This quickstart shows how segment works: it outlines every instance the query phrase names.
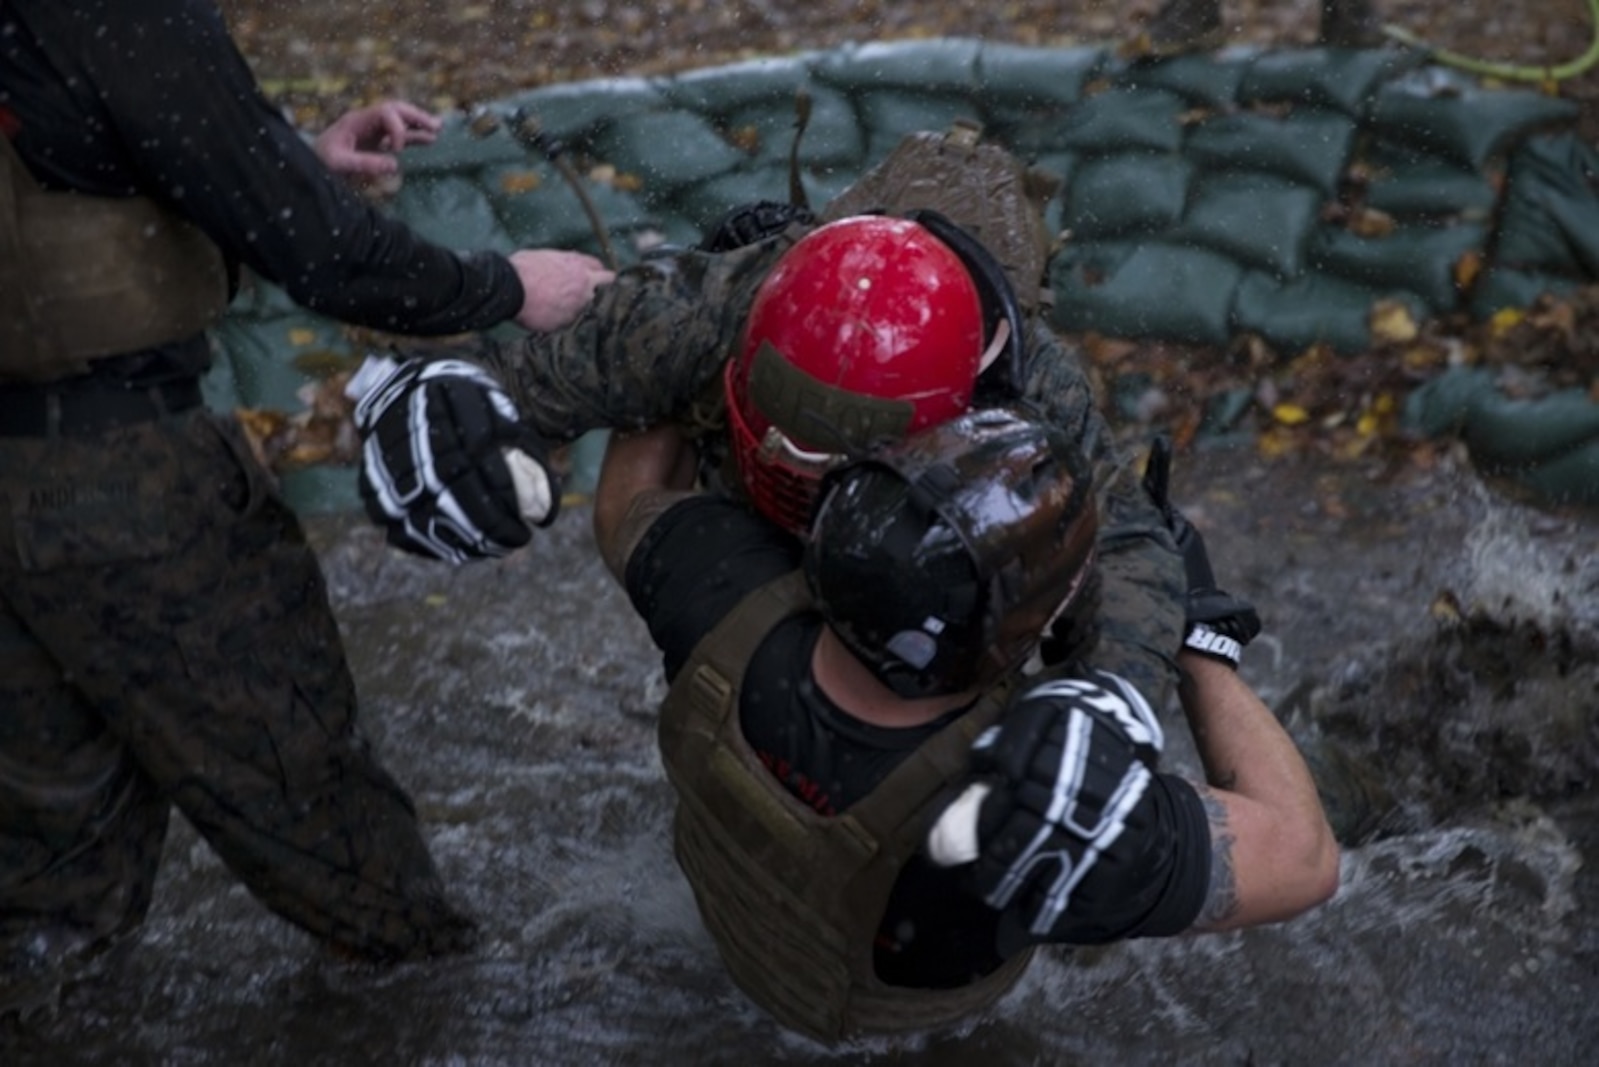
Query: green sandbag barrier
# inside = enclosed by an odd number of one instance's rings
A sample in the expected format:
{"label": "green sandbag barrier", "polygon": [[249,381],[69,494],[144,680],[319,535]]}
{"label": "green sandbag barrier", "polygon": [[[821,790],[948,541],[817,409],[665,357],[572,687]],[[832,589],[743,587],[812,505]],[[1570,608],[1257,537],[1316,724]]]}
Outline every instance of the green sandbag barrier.
{"label": "green sandbag barrier", "polygon": [[447,248],[458,249],[488,249],[508,254],[517,247],[503,228],[484,190],[476,180],[441,173],[405,181],[391,206],[392,213],[425,238]]}
{"label": "green sandbag barrier", "polygon": [[1514,481],[1537,498],[1559,505],[1581,505],[1587,507],[1599,507],[1599,439],[1570,451],[1514,471]]}
{"label": "green sandbag barrier", "polygon": [[[1225,254],[1248,266],[1261,269],[1286,280],[1302,273],[1305,248],[1318,223],[1322,200],[1315,190],[1299,184],[1278,180],[1266,175],[1219,174],[1199,180],[1171,237],[1176,243],[1202,246]],[[1250,224],[1238,225],[1241,218]]]}
{"label": "green sandbag barrier", "polygon": [[1217,253],[1150,242],[1069,244],[1051,263],[1051,280],[1056,296],[1054,323],[1067,332],[1097,332],[1120,337],[1160,337],[1196,344],[1224,344],[1230,333],[1229,305],[1244,271],[1237,263]]}
{"label": "green sandbag barrier", "polygon": [[211,411],[222,413],[229,412],[243,405],[234,369],[234,362],[223,347],[219,331],[213,331],[210,338],[212,357],[210,370],[201,377],[202,398],[205,405]]}
{"label": "green sandbag barrier", "polygon": [[562,485],[562,494],[583,497],[592,494],[597,486],[598,477],[605,450],[609,440],[609,430],[595,430],[581,436],[568,447],[568,469]]}
{"label": "green sandbag barrier", "polygon": [[810,68],[817,58],[810,54],[802,56],[759,58],[720,67],[688,72],[662,82],[658,88],[661,98],[673,108],[712,117],[724,116],[749,106],[781,101],[791,103],[797,90],[802,88],[815,95],[819,87],[812,84]]}
{"label": "green sandbag barrier", "polygon": [[1397,144],[1419,146],[1473,170],[1481,170],[1492,156],[1527,138],[1534,131],[1574,119],[1577,105],[1528,90],[1490,90],[1481,88],[1467,78],[1440,67],[1430,67],[1385,84],[1378,93],[1369,120],[1374,134]]}
{"label": "green sandbag barrier", "polygon": [[971,94],[945,93],[921,93],[910,90],[882,90],[871,94],[857,104],[866,133],[868,158],[875,161],[888,155],[906,135],[927,130],[945,130],[958,120],[982,122],[981,112]]}
{"label": "green sandbag barrier", "polygon": [[1182,97],[1189,105],[1217,109],[1227,109],[1235,105],[1240,84],[1249,68],[1261,55],[1259,49],[1230,49],[1214,54],[1187,54],[1171,58],[1142,60],[1133,64],[1118,77],[1118,83],[1128,88],[1163,89]]}
{"label": "green sandbag barrier", "polygon": [[1468,254],[1482,247],[1487,233],[1486,226],[1461,224],[1456,226],[1402,228],[1384,237],[1368,238],[1340,229],[1322,228],[1317,234],[1308,257],[1318,271],[1375,288],[1401,290],[1419,295],[1426,304],[1426,316],[1447,314],[1458,306],[1462,295],[1456,280],[1456,264]]}
{"label": "green sandbag barrier", "polygon": [[1405,422],[1430,438],[1454,432],[1464,441],[1474,462],[1488,472],[1508,476],[1541,499],[1552,503],[1599,504],[1599,408],[1583,389],[1564,390],[1539,399],[1514,399],[1499,393],[1491,370],[1453,368],[1415,390],[1407,400]]}
{"label": "green sandbag barrier", "polygon": [[501,102],[494,110],[507,113],[522,111],[536,119],[540,130],[574,148],[585,148],[595,132],[628,116],[670,110],[670,104],[654,80],[636,77],[620,77],[542,87],[514,95]]}
{"label": "green sandbag barrier", "polygon": [[728,203],[747,203],[763,200],[786,201],[788,193],[788,178],[786,168],[773,165],[761,171],[740,172],[724,175],[685,192],[679,200],[678,207],[684,215],[695,223],[697,234],[702,234],[720,218]]}
{"label": "green sandbag barrier", "polygon": [[[859,170],[866,155],[866,140],[853,104],[840,90],[814,84],[806,90],[809,98],[810,119],[799,145],[799,162],[807,169],[825,168]],[[794,96],[790,95],[781,98],[748,102],[725,116],[725,129],[736,138],[755,137],[754,162],[759,165],[780,164],[786,168],[795,136],[797,112]]]}
{"label": "green sandbag barrier", "polygon": [[1125,151],[1109,157],[1087,158],[1077,165],[1062,196],[1063,214],[1075,239],[1098,239],[1155,235],[1171,230],[1182,218],[1194,169],[1188,161],[1177,155]]}
{"label": "green sandbag barrier", "polygon": [[980,97],[991,114],[1001,114],[1008,108],[1017,108],[1029,113],[1039,106],[1069,106],[1082,98],[1085,85],[1100,73],[1109,56],[1104,48],[1085,46],[1054,48],[1042,48],[998,42],[984,42],[976,58],[974,72]]}
{"label": "green sandbag barrier", "polygon": [[1244,105],[1286,102],[1294,105],[1332,109],[1354,118],[1367,113],[1381,84],[1420,62],[1419,54],[1386,49],[1353,50],[1329,48],[1266,52],[1249,65],[1238,87],[1237,100]]}
{"label": "green sandbag barrier", "polygon": [[1188,108],[1187,102],[1175,93],[1157,89],[1111,88],[1085,99],[1070,112],[1060,128],[1059,146],[1088,154],[1117,152],[1176,153],[1182,147],[1184,131],[1180,119]]}
{"label": "green sandbag barrier", "polygon": [[942,38],[923,41],[895,41],[848,45],[818,55],[812,66],[812,74],[818,81],[838,87],[857,95],[883,90],[917,90],[935,94],[952,93],[973,94],[977,89],[978,58],[984,46],[980,39]]}
{"label": "green sandbag barrier", "polygon": [[1270,337],[1290,351],[1300,351],[1314,344],[1324,344],[1341,353],[1355,353],[1371,347],[1370,316],[1373,305],[1383,298],[1403,303],[1419,321],[1425,311],[1418,297],[1394,290],[1383,291],[1327,275],[1309,275],[1286,282],[1262,272],[1249,272],[1238,285],[1230,322],[1232,330]]}
{"label": "green sandbag barrier", "polygon": [[1412,221],[1446,223],[1452,219],[1467,221],[1487,221],[1498,198],[1493,184],[1481,173],[1463,170],[1454,164],[1416,156],[1384,158],[1376,155],[1376,174],[1366,190],[1364,201],[1367,207],[1383,212],[1403,222]]}
{"label": "green sandbag barrier", "polygon": [[326,465],[288,471],[279,475],[279,487],[286,501],[297,513],[304,515],[346,513],[360,511],[363,506],[360,498],[357,472],[353,467]]}
{"label": "green sandbag barrier", "polygon": [[1480,393],[1463,424],[1462,436],[1480,462],[1497,467],[1513,467],[1547,459],[1599,437],[1599,409],[1583,390],[1570,390],[1536,400],[1510,399],[1495,391]]}
{"label": "green sandbag barrier", "polygon": [[1405,423],[1427,438],[1458,433],[1469,418],[1478,400],[1495,390],[1492,372],[1481,369],[1452,368],[1414,390],[1406,401]]}
{"label": "green sandbag barrier", "polygon": [[296,362],[309,355],[348,356],[348,348],[342,326],[333,321],[304,311],[264,321],[224,320],[213,332],[213,349],[219,362],[225,360],[233,383],[231,391],[237,406],[295,412],[305,407],[298,393],[315,379],[301,370]]}
{"label": "green sandbag barrier", "polygon": [[1217,171],[1260,171],[1310,186],[1330,198],[1334,193],[1354,141],[1356,125],[1350,118],[1330,113],[1309,113],[1282,120],[1266,114],[1228,114],[1199,124],[1188,135],[1185,150],[1198,166]]}
{"label": "green sandbag barrier", "polygon": [[1575,278],[1599,275],[1599,202],[1594,195],[1594,175],[1599,174],[1599,152],[1573,135],[1535,139],[1515,155],[1508,173],[1508,185],[1501,212],[1495,251],[1496,263],[1513,268],[1545,272]]}
{"label": "green sandbag barrier", "polygon": [[733,146],[705,119],[688,112],[668,111],[657,113],[632,115],[613,122],[595,138],[593,149],[598,156],[623,171],[638,176],[643,183],[638,195],[645,204],[654,207],[669,205],[675,190],[727,173],[743,162],[746,156]]}
{"label": "green sandbag barrier", "polygon": [[[1533,92],[1485,89],[1412,51],[1240,48],[1162,59],[1122,60],[1108,47],[1039,48],[961,39],[866,44],[755,60],[672,76],[616,78],[534,88],[485,107],[490,122],[451,115],[435,144],[406,150],[402,190],[385,207],[449,247],[568,247],[600,251],[575,196],[543,155],[512,136],[505,120],[520,111],[564,147],[624,264],[650,241],[692,245],[709,222],[740,202],[787,198],[797,89],[811,97],[811,120],[800,144],[801,186],[817,210],[894,147],[902,133],[971,117],[1022,158],[1062,176],[1062,193],[1045,208],[1049,227],[1066,238],[1049,270],[1058,327],[1213,345],[1252,332],[1288,359],[1313,342],[1347,352],[1366,348],[1372,302],[1397,297],[1419,317],[1461,311],[1484,315],[1592,280],[1599,271],[1599,199],[1590,180],[1595,149],[1549,127],[1572,124],[1574,105]],[[224,371],[207,385],[210,402],[279,405],[298,411],[287,296],[273,286],[242,293],[219,340]],[[1361,237],[1337,227],[1326,208],[1344,188],[1400,224],[1387,238]],[[1470,293],[1455,290],[1453,263],[1472,253],[1483,259]],[[321,337],[315,318],[295,338]]]}
{"label": "green sandbag barrier", "polygon": [[1494,267],[1478,280],[1473,290],[1472,313],[1478,319],[1486,320],[1501,310],[1528,308],[1547,295],[1558,297],[1575,291],[1580,283],[1574,278]]}
{"label": "green sandbag barrier", "polygon": [[1066,115],[1082,98],[1085,85],[1100,72],[1108,56],[1104,49],[1094,48],[1043,49],[990,42],[985,44],[977,59],[978,103],[986,121],[990,136],[1024,158],[1056,149],[1058,132]]}
{"label": "green sandbag barrier", "polygon": [[[548,247],[575,249],[597,254],[598,240],[577,194],[551,163],[541,161],[526,161],[518,165],[489,168],[483,174],[480,181],[489,206],[515,248]],[[580,186],[606,224],[608,233],[621,237],[652,226],[657,219],[634,195],[611,184],[579,175]]]}
{"label": "green sandbag barrier", "polygon": [[[1062,190],[1069,189],[1084,161],[1077,153],[1063,151],[1047,153],[1037,156],[1034,166],[1059,178]],[[1046,233],[1059,234],[1066,230],[1066,209],[1064,195],[1056,195],[1044,207]]]}
{"label": "green sandbag barrier", "polygon": [[261,320],[302,313],[302,309],[295,303],[281,287],[263,280],[249,271],[243,271],[241,279],[240,288],[227,312],[230,319],[244,318]]}
{"label": "green sandbag barrier", "polygon": [[472,132],[471,125],[464,115],[454,114],[446,117],[442,127],[433,143],[408,147],[402,157],[403,174],[411,181],[423,176],[463,175],[484,167],[520,162],[526,155],[525,149],[507,135],[480,136]]}

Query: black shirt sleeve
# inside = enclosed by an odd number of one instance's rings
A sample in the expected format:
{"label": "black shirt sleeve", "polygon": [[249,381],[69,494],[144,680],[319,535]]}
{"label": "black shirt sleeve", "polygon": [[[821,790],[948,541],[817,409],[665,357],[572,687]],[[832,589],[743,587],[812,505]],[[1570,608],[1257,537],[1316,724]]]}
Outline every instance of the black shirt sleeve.
{"label": "black shirt sleeve", "polygon": [[16,146],[44,185],[102,195],[148,195],[169,203],[204,230],[229,258],[282,285],[299,304],[343,321],[397,333],[434,335],[485,329],[511,318],[522,306],[523,289],[509,261],[497,253],[458,254],[431,243],[362,200],[343,180],[330,173],[287,120],[266,100],[211,0],[93,0],[65,6],[53,0],[7,0],[0,19],[27,27],[27,42],[12,40],[0,68],[0,92],[23,123]]}
{"label": "black shirt sleeve", "polygon": [[1099,944],[1128,938],[1170,936],[1186,931],[1198,917],[1205,901],[1210,875],[1209,823],[1197,792],[1188,781],[1170,774],[1156,774],[1136,807],[1125,830],[1075,890],[1069,912],[1076,919],[1068,941],[1079,944]]}
{"label": "black shirt sleeve", "polygon": [[701,639],[752,590],[798,567],[800,560],[799,540],[738,503],[713,495],[697,495],[669,508],[650,526],[628,560],[624,581],[630,599],[663,654],[666,679],[673,680]]}
{"label": "black shirt sleeve", "polygon": [[[1186,931],[1197,919],[1205,902],[1210,876],[1210,825],[1196,790],[1186,779],[1158,772],[1128,816],[1125,829],[1073,891],[1067,910],[1049,940],[1070,945],[1102,944],[1134,938],[1171,936]],[[1012,906],[1001,914],[998,938],[1004,956],[1035,940],[1026,931],[1027,919]]]}

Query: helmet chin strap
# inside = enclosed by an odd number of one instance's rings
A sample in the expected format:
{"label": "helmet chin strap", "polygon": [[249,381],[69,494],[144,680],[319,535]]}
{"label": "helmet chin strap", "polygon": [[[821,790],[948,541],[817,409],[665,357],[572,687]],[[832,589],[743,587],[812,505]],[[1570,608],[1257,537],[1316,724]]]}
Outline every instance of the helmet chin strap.
{"label": "helmet chin strap", "polygon": [[980,367],[984,370],[1008,352],[1004,365],[997,370],[999,393],[1014,396],[1021,394],[1026,361],[1024,349],[1023,314],[1005,270],[989,251],[972,235],[938,212],[926,208],[908,211],[904,217],[920,224],[954,252],[966,268],[978,290],[985,320],[993,324],[991,348],[986,350]]}
{"label": "helmet chin strap", "polygon": [[803,449],[777,427],[774,425],[769,427],[761,443],[761,456],[769,461],[781,457],[793,463],[823,470],[845,457],[839,453],[824,451],[815,451]]}
{"label": "helmet chin strap", "polygon": [[1011,327],[1009,321],[1001,320],[994,330],[989,344],[980,357],[978,373],[983,373],[997,360],[1008,344],[1011,334]]}

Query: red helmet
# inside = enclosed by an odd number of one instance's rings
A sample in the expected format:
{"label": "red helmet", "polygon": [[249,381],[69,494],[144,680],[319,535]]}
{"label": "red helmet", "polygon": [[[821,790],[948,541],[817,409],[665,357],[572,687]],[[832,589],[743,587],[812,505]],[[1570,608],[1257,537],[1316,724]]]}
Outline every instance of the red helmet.
{"label": "red helmet", "polygon": [[758,511],[795,532],[805,531],[818,482],[828,467],[882,439],[893,438],[951,419],[969,408],[985,343],[984,311],[973,276],[956,252],[917,221],[883,216],[863,216],[840,219],[806,235],[779,260],[756,294],[746,325],[743,348],[723,374],[732,448],[744,485]]}

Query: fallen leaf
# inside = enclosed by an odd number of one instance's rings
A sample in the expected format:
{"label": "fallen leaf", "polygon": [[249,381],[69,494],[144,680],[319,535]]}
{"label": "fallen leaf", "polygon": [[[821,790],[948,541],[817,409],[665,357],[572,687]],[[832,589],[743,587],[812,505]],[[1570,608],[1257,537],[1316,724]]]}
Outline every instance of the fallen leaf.
{"label": "fallen leaf", "polygon": [[498,182],[502,191],[512,195],[522,195],[533,191],[541,187],[543,180],[542,176],[533,171],[516,171],[503,174]]}
{"label": "fallen leaf", "polygon": [[1505,308],[1496,312],[1491,318],[1490,323],[1492,331],[1495,337],[1501,337],[1510,330],[1521,323],[1525,317],[1525,312],[1517,308]]}
{"label": "fallen leaf", "polygon": [[1387,343],[1405,343],[1415,340],[1419,333],[1419,328],[1408,307],[1398,301],[1381,300],[1374,305],[1370,320],[1370,327],[1375,340]]}
{"label": "fallen leaf", "polygon": [[1095,332],[1084,336],[1083,343],[1088,358],[1099,366],[1109,368],[1121,362],[1139,348],[1136,342],[1119,338],[1112,338]]}
{"label": "fallen leaf", "polygon": [[1406,370],[1413,373],[1430,371],[1442,366],[1448,362],[1448,355],[1443,349],[1423,344],[1407,348],[1400,356],[1401,366]]}
{"label": "fallen leaf", "polygon": [[1453,624],[1463,621],[1463,613],[1461,605],[1457,597],[1451,591],[1445,590],[1437,594],[1429,606],[1429,614],[1436,620],[1443,623]]}
{"label": "fallen leaf", "polygon": [[1348,223],[1349,230],[1359,236],[1372,239],[1388,237],[1396,231],[1397,223],[1392,216],[1380,210],[1367,207],[1363,207],[1351,214]]}
{"label": "fallen leaf", "polygon": [[1563,301],[1539,308],[1528,315],[1525,321],[1536,328],[1559,333],[1568,343],[1574,339],[1576,332],[1576,310],[1571,304]]}
{"label": "fallen leaf", "polygon": [[273,464],[273,449],[269,444],[285,427],[288,418],[282,413],[275,411],[240,407],[235,409],[234,413],[240,424],[253,455],[262,466],[270,468]]}
{"label": "fallen leaf", "polygon": [[728,140],[733,146],[742,151],[752,155],[759,151],[761,144],[761,139],[758,127],[747,123],[728,132]]}
{"label": "fallen leaf", "polygon": [[1265,458],[1278,458],[1297,450],[1299,444],[1292,432],[1282,427],[1272,427],[1261,434],[1257,441],[1257,450]]}

